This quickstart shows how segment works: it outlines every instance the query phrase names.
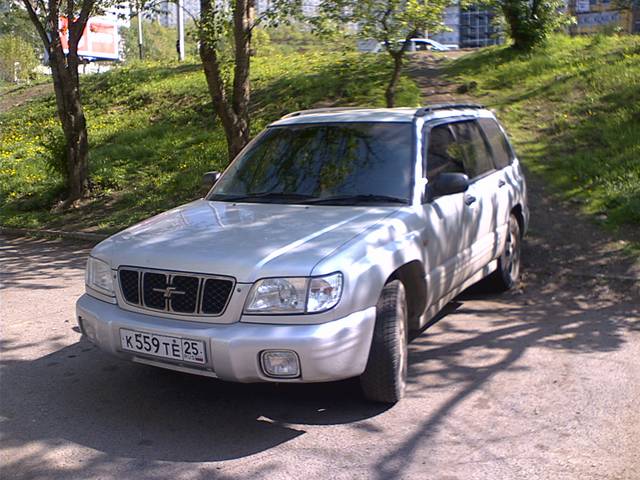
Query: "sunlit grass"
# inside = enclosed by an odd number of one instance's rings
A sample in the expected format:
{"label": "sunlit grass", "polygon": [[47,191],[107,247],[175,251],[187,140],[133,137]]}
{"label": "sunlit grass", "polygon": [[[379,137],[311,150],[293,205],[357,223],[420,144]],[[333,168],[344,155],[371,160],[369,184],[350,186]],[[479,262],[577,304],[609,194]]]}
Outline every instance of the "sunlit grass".
{"label": "sunlit grass", "polygon": [[517,54],[504,47],[490,48],[464,57],[449,65],[449,74],[472,87],[472,94],[496,110],[512,135],[519,153],[530,170],[540,173],[560,191],[581,205],[586,213],[599,215],[608,226],[640,225],[640,39],[636,36],[603,36],[571,38],[559,35],[553,37],[548,45],[528,55]]}
{"label": "sunlit grass", "polygon": [[[63,228],[113,232],[153,214],[193,199],[199,195],[201,176],[206,171],[223,169],[228,163],[226,141],[220,124],[215,116],[200,64],[146,64],[119,68],[107,73],[83,78],[82,89],[89,132],[92,193],[80,206],[60,214],[52,213],[52,208],[64,194],[62,177],[48,167],[47,158],[54,156],[61,136],[53,97],[41,98],[0,115],[0,224],[7,226]],[[389,74],[389,60],[384,56],[319,51],[310,53],[277,54],[254,58],[252,68],[253,100],[252,105],[252,127],[255,134],[270,122],[291,111],[317,106],[364,105],[381,107],[384,103],[384,86]],[[398,94],[398,106],[416,106],[419,101],[419,90],[412,81],[403,77]]]}

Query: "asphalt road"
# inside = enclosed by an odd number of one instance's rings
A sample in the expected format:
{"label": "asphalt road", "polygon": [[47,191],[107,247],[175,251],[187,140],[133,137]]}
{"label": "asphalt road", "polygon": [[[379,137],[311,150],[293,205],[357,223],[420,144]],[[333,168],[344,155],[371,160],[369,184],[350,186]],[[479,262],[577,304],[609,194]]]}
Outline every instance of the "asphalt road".
{"label": "asphalt road", "polygon": [[86,246],[58,241],[0,238],[0,265],[3,287],[0,291],[0,458],[2,479],[96,479],[367,478],[465,479],[640,479],[640,300],[624,285],[617,287],[597,282],[587,285],[578,279],[562,283],[553,273],[527,276],[521,290],[498,296],[468,293],[450,305],[446,314],[410,344],[410,381],[407,398],[391,409],[362,402],[355,382],[299,386],[233,384],[126,363],[106,355],[81,338],[74,322],[74,301],[83,292],[83,270]]}

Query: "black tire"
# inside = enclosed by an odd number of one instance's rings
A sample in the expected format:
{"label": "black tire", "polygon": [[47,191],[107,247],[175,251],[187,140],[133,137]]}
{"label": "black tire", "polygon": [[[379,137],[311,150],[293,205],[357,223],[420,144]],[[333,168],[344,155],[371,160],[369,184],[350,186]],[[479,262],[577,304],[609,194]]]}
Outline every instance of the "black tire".
{"label": "black tire", "polygon": [[407,376],[408,346],[408,332],[406,298],[404,285],[398,280],[394,280],[385,285],[377,304],[376,320],[370,352],[366,368],[360,379],[361,388],[365,397],[370,401],[393,404],[397,402],[404,396]]}
{"label": "black tire", "polygon": [[522,239],[520,226],[515,214],[510,214],[507,236],[504,249],[501,255],[498,259],[498,265],[496,270],[484,280],[485,285],[492,290],[500,292],[509,290],[516,284],[519,278],[521,267],[521,243]]}

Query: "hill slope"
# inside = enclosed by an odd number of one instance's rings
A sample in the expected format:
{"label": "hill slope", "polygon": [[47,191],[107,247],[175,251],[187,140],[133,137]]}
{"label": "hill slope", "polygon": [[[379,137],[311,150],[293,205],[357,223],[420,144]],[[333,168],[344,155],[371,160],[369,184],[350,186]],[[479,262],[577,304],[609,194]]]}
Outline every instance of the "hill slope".
{"label": "hill slope", "polygon": [[518,55],[503,47],[488,48],[453,61],[445,70],[449,77],[464,84],[466,93],[495,109],[513,137],[517,150],[530,170],[541,174],[546,181],[565,194],[586,212],[612,227],[630,225],[636,237],[640,224],[640,38],[636,36],[603,36],[571,38],[564,36],[554,36],[547,46],[527,55]]}
{"label": "hill slope", "polygon": [[[220,123],[216,120],[200,64],[139,64],[83,78],[82,89],[89,129],[92,196],[76,208],[58,215],[50,210],[63,195],[61,177],[55,167],[64,156],[53,96],[44,96],[0,114],[0,224],[7,226],[113,232],[155,213],[196,198],[199,193],[202,172],[224,168],[227,164],[226,143]],[[389,70],[388,56],[347,53],[314,52],[302,54],[273,55],[254,58],[252,70],[253,97],[252,108],[252,126],[255,134],[268,123],[291,111],[315,106],[354,105],[381,106],[384,102],[384,86]],[[417,105],[420,93],[412,81],[402,79],[398,101],[399,106]]]}

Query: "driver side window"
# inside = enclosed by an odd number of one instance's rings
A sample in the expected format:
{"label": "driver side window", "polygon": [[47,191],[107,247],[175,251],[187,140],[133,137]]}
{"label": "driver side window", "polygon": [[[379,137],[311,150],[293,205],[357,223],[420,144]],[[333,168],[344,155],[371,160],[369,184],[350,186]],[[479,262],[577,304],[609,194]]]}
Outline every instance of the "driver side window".
{"label": "driver side window", "polygon": [[428,180],[432,180],[441,173],[465,173],[463,152],[460,146],[456,141],[449,125],[445,124],[434,127],[429,131],[426,155],[426,175]]}

